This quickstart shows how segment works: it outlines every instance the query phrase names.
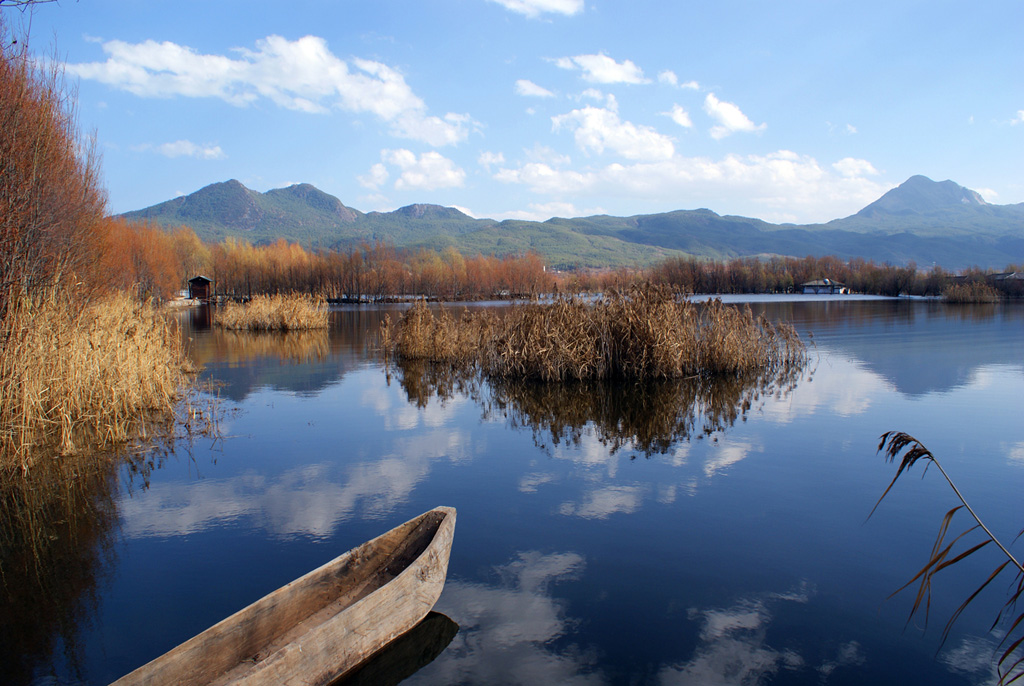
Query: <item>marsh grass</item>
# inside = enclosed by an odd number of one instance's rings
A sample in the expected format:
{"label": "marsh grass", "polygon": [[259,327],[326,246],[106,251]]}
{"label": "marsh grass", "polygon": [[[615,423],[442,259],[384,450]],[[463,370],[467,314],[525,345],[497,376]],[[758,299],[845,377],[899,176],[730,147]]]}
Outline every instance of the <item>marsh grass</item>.
{"label": "marsh grass", "polygon": [[971,304],[994,303],[1000,301],[1000,292],[983,282],[970,282],[968,283],[952,284],[943,289],[941,297],[944,302],[955,304]]}
{"label": "marsh grass", "polygon": [[149,303],[141,303],[126,294],[114,294],[85,306],[52,292],[46,297],[20,298],[2,322],[0,368],[0,467],[26,470],[42,455],[65,454],[120,445],[142,439],[173,420],[178,403],[190,385],[190,364],[185,356],[176,325]]}
{"label": "marsh grass", "polygon": [[773,324],[763,317],[754,317],[748,307],[732,307],[715,300],[699,305],[681,298],[665,287],[648,286],[615,293],[594,303],[571,297],[556,298],[552,303],[513,305],[501,314],[464,311],[458,318],[442,307],[436,314],[420,300],[394,323],[388,316],[382,325],[379,339],[386,356],[404,360],[422,360],[477,367],[486,375],[499,378],[550,381],[623,379],[630,380],[674,379],[705,375],[732,374],[804,365],[807,350],[792,327],[787,324]]}
{"label": "marsh grass", "polygon": [[266,331],[296,331],[318,329],[327,329],[329,322],[329,314],[326,302],[321,298],[301,294],[287,295],[256,295],[247,303],[229,303],[218,309],[215,318],[216,325],[231,330]]}

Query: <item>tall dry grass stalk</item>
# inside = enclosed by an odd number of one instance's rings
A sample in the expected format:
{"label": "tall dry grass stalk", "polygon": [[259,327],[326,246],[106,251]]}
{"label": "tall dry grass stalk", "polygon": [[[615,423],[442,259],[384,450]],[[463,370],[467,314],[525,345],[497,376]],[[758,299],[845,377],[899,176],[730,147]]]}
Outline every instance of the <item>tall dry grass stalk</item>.
{"label": "tall dry grass stalk", "polygon": [[942,300],[947,303],[958,304],[973,304],[994,303],[1000,301],[1000,292],[981,281],[948,285],[942,292]]}
{"label": "tall dry grass stalk", "polygon": [[329,314],[326,302],[321,298],[306,295],[294,294],[292,295],[270,295],[255,296],[246,304],[228,303],[216,313],[215,324],[221,327],[233,330],[266,331],[286,331],[324,329],[329,326]]}
{"label": "tall dry grass stalk", "polygon": [[465,311],[458,319],[442,308],[436,315],[421,300],[394,322],[387,318],[381,327],[380,341],[385,353],[403,359],[477,366],[492,377],[534,379],[545,381],[621,379],[670,379],[719,374],[738,374],[755,370],[803,366],[807,352],[794,329],[788,324],[773,324],[763,317],[754,317],[749,308],[728,306],[717,300],[698,305],[679,297],[666,287],[650,286],[630,289],[593,303],[574,298],[560,298],[549,304],[534,303],[512,306],[503,313]]}
{"label": "tall dry grass stalk", "polygon": [[52,292],[45,296],[23,297],[15,301],[0,326],[0,466],[5,471],[17,466],[26,471],[41,454],[69,454],[80,450],[121,445],[147,435],[155,424],[173,418],[176,404],[188,381],[188,365],[175,324],[148,303],[141,303],[124,294],[115,294],[85,306]]}

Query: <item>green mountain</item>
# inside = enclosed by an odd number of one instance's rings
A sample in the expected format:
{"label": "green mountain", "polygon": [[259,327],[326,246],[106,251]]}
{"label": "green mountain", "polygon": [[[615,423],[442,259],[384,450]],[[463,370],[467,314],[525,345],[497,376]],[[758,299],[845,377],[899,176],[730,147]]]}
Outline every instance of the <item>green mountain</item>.
{"label": "green mountain", "polygon": [[311,246],[343,249],[365,242],[382,241],[401,247],[442,249],[451,245],[466,254],[518,254],[533,250],[557,268],[647,265],[670,256],[689,255],[719,259],[742,257],[835,255],[843,259],[862,258],[882,263],[932,265],[953,269],[975,266],[999,268],[1024,262],[1024,205],[991,205],[978,194],[951,181],[936,182],[916,175],[852,216],[817,225],[773,224],[752,218],[719,215],[707,208],[628,217],[597,216],[576,218],[554,218],[544,222],[475,219],[453,208],[427,204],[410,205],[391,212],[363,213],[343,205],[340,200],[306,183],[259,193],[234,180],[213,184],[186,196],[123,215],[130,219],[153,221],[166,226],[189,225],[205,240],[219,241],[230,235],[265,244],[283,238]]}

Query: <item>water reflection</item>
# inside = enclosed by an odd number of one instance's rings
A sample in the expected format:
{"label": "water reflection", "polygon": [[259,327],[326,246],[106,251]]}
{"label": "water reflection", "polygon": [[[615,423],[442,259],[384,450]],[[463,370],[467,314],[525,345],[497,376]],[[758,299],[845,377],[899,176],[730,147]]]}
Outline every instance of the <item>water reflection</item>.
{"label": "water reflection", "polygon": [[553,597],[551,588],[554,584],[579,579],[586,563],[581,555],[571,552],[543,554],[535,551],[519,552],[512,561],[497,568],[498,584],[490,585],[449,579],[437,608],[450,616],[462,627],[448,650],[433,663],[409,680],[409,684],[462,683],[495,684],[602,684],[608,681],[596,667],[597,655],[569,641],[576,621],[567,615],[565,603]]}
{"label": "water reflection", "polygon": [[81,627],[88,624],[97,607],[98,587],[111,565],[117,513],[115,499],[118,487],[116,462],[95,459],[90,456],[39,461],[31,472],[6,475],[0,482],[0,637],[0,667],[9,683],[27,683],[36,667],[52,657],[62,660],[77,676],[82,657],[77,638]]}
{"label": "water reflection", "polygon": [[805,584],[787,593],[774,593],[743,598],[728,607],[705,609],[690,608],[687,619],[700,624],[698,644],[691,658],[683,662],[663,666],[658,673],[658,682],[667,685],[698,684],[702,686],[756,684],[784,673],[803,672],[813,669],[818,675],[820,683],[828,683],[833,673],[842,668],[864,664],[865,657],[858,641],[846,641],[836,647],[833,653],[815,665],[793,647],[780,648],[771,645],[768,635],[777,608],[784,604],[805,605],[811,601],[814,591]]}
{"label": "water reflection", "polygon": [[290,538],[296,535],[322,539],[331,536],[339,524],[356,515],[371,519],[385,517],[407,501],[415,488],[429,473],[434,460],[463,460],[469,440],[462,431],[437,430],[411,438],[397,438],[379,458],[357,462],[341,467],[332,463],[313,463],[286,470],[274,477],[250,471],[229,479],[206,479],[196,482],[170,482],[153,485],[143,497],[123,500],[124,534],[132,538],[182,536],[244,520],[247,528],[260,528],[275,537]]}
{"label": "water reflection", "polygon": [[412,629],[398,638],[374,655],[354,672],[331,686],[394,686],[411,676],[438,657],[452,641],[459,631],[459,626],[446,615],[436,612],[430,612],[423,620]]}
{"label": "water reflection", "polygon": [[763,312],[770,318],[792,322],[801,334],[808,330],[814,330],[813,340],[825,347],[857,360],[860,365],[889,382],[903,395],[918,396],[933,392],[945,392],[968,384],[975,370],[985,366],[1008,364],[1021,367],[1022,360],[1019,345],[1021,328],[1024,323],[1024,307],[1019,301],[989,305],[951,306],[940,302],[908,299],[878,300],[853,300],[837,299],[829,302],[764,302],[754,305],[755,314]]}
{"label": "water reflection", "polygon": [[[469,396],[482,407],[485,420],[503,419],[513,428],[529,428],[538,447],[551,449],[563,445],[594,448],[599,460],[623,451],[646,456],[669,453],[678,442],[694,437],[700,439],[726,430],[753,409],[760,409],[767,398],[788,396],[804,376],[803,368],[789,368],[770,373],[634,382],[575,382],[551,383],[485,378],[476,373],[455,371],[446,366],[417,361],[394,364],[393,369],[410,402],[418,407],[426,407],[434,397],[443,403],[462,396]],[[588,442],[591,436],[597,437],[598,446]]]}

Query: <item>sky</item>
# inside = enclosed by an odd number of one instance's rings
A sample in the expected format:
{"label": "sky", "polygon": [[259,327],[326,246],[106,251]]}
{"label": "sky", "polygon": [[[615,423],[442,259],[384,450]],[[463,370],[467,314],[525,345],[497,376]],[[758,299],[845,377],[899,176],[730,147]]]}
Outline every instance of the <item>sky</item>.
{"label": "sky", "polygon": [[965,185],[996,204],[1024,203],[1024,2],[995,0],[969,4],[942,0],[818,0],[679,2],[640,0],[215,0],[63,0],[23,12],[1,9],[9,29],[25,31],[33,51],[63,60],[67,81],[76,88],[79,123],[99,143],[111,213],[140,209],[232,178],[259,192],[309,182],[356,209],[386,211],[418,202],[452,206],[479,218],[540,220],[601,214],[621,216],[699,208],[779,222],[814,223],[851,215],[916,173]]}

